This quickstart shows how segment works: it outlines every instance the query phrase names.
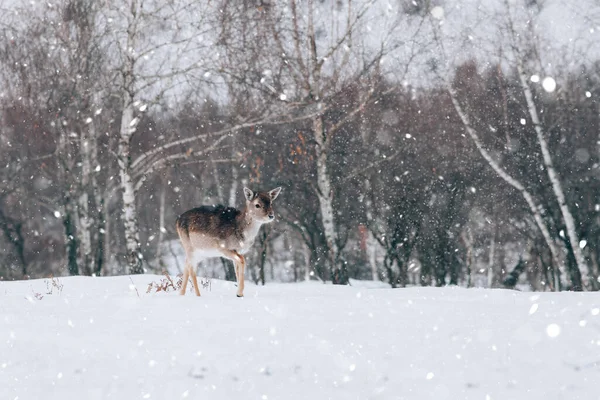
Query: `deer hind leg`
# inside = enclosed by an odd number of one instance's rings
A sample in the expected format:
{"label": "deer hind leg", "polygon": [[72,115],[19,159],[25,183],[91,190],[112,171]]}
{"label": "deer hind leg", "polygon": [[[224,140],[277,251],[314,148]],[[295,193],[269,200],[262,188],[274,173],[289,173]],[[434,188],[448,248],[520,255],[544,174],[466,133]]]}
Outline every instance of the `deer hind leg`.
{"label": "deer hind leg", "polygon": [[195,291],[196,296],[201,296],[199,289],[195,268],[192,268],[190,264],[190,273],[192,280],[192,284]]}
{"label": "deer hind leg", "polygon": [[239,280],[240,282],[239,275],[239,263],[234,260],[232,260],[234,264],[235,273],[236,279],[236,286],[240,287],[239,286]]}
{"label": "deer hind leg", "polygon": [[[185,295],[188,282],[190,276],[193,272],[192,266],[193,256],[193,252],[191,244],[189,238],[184,236],[178,231],[180,235],[180,239],[186,254],[182,284],[180,292],[180,295]],[[196,283],[195,282],[195,273],[192,280],[193,280],[192,284]],[[197,285],[195,285],[197,295],[199,295]]]}

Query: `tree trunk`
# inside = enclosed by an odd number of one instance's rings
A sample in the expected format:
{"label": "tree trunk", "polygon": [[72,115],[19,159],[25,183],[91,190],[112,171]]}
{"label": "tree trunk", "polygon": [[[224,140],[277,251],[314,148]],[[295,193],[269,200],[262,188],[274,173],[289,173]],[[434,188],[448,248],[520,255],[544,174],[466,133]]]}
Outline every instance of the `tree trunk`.
{"label": "tree trunk", "polygon": [[506,279],[504,279],[503,284],[506,288],[514,289],[517,283],[518,283],[519,277],[526,267],[526,262],[520,257],[517,264],[512,271],[511,271]]}
{"label": "tree trunk", "polygon": [[104,200],[101,196],[98,200],[96,213],[97,217],[97,231],[95,232],[96,240],[95,239],[96,245],[95,259],[94,266],[95,264],[94,275],[99,276],[103,273],[104,264],[106,256],[105,249],[108,229],[108,225],[105,218],[104,207],[105,207]]}
{"label": "tree trunk", "polygon": [[475,129],[471,126],[470,121],[467,115],[463,110],[458,101],[456,92],[448,82],[447,88],[456,111],[464,125],[465,129],[473,141],[481,155],[488,163],[493,170],[506,182],[520,192],[528,205],[538,228],[542,234],[543,238],[551,253],[555,281],[553,286],[556,291],[560,291],[562,286],[561,278],[565,273],[562,271],[563,265],[560,261],[559,253],[553,240],[543,219],[539,208],[534,201],[533,197],[521,182],[511,176],[497,163],[483,146]]}
{"label": "tree trunk", "polygon": [[[371,229],[368,229],[366,246],[367,260],[369,264],[371,272],[371,277],[373,281],[378,281],[379,277],[376,260],[376,251],[377,241]],[[365,198],[365,205],[367,226],[372,225],[374,217],[372,207],[373,209],[373,203],[370,194],[372,187],[369,179],[364,179],[364,187],[366,195]],[[363,133],[363,139],[366,144],[366,139]]]}
{"label": "tree trunk", "polygon": [[398,269],[398,279],[397,277],[398,286],[403,288],[406,287],[409,282],[408,279],[408,265],[406,258],[402,259],[396,254],[396,262]]}
{"label": "tree trunk", "polygon": [[440,241],[439,242],[433,253],[434,264],[433,266],[434,270],[435,280],[436,287],[442,287],[446,285],[446,276],[448,268],[447,258],[448,252],[448,239],[444,232],[438,234],[436,240]]}
{"label": "tree trunk", "polygon": [[224,269],[225,275],[225,280],[227,281],[231,281],[235,282],[236,280],[235,272],[233,262],[224,258],[220,258]]}
{"label": "tree trunk", "polygon": [[125,238],[127,253],[127,262],[130,274],[140,274],[144,272],[142,266],[142,257],[137,216],[135,191],[134,186],[130,172],[130,144],[136,121],[133,116],[134,111],[132,101],[128,91],[124,91],[123,100],[124,104],[118,150],[122,194],[123,208],[122,218],[125,230]]}
{"label": "tree trunk", "polygon": [[554,167],[548,144],[544,136],[544,133],[538,115],[537,108],[534,102],[532,93],[530,88],[522,66],[520,60],[517,64],[521,85],[525,96],[530,116],[536,132],[538,143],[541,149],[544,163],[554,193],[566,226],[567,234],[570,243],[570,247],[576,264],[569,268],[569,273],[574,290],[582,290],[581,271],[586,266],[585,259],[579,246],[579,240],[573,216],[567,204],[561,181]]}
{"label": "tree trunk", "polygon": [[214,182],[216,183],[217,195],[219,204],[222,204],[225,200],[222,184],[222,183],[217,165],[217,163],[213,162],[211,162],[213,171]]}
{"label": "tree trunk", "polygon": [[25,258],[25,240],[22,233],[22,223],[7,216],[6,216],[1,207],[0,208],[0,226],[8,242],[12,244],[15,250],[23,278],[27,277],[27,266]]}
{"label": "tree trunk", "polygon": [[311,277],[311,266],[312,268],[311,259],[311,252],[307,245],[306,247],[305,245],[303,253],[305,263],[304,278],[305,281],[310,281]]}
{"label": "tree trunk", "polygon": [[91,195],[90,197],[91,176],[92,172],[91,163],[91,138],[87,130],[83,128],[80,138],[81,168],[80,191],[78,208],[79,216],[79,235],[81,243],[80,249],[81,253],[81,274],[90,276],[95,269],[92,242],[92,219],[90,205]]}
{"label": "tree trunk", "polygon": [[462,239],[466,249],[465,261],[466,275],[466,287],[469,288],[472,286],[472,274],[473,252],[473,237],[470,229],[465,230],[461,234],[461,239]]}
{"label": "tree trunk", "polygon": [[160,195],[159,214],[159,229],[157,242],[156,255],[157,264],[160,270],[165,270],[166,266],[162,257],[162,249],[164,238],[164,233],[166,232],[165,223],[165,205],[166,191],[163,185]]}
{"label": "tree trunk", "polygon": [[168,185],[169,176],[168,172],[162,179],[162,183],[161,187],[159,203],[159,228],[156,251],[156,259],[157,265],[160,271],[163,271],[167,269],[167,267],[163,259],[163,253],[162,249],[164,240],[164,235],[167,231],[165,227],[166,194],[166,189]]}
{"label": "tree trunk", "polygon": [[492,288],[495,282],[494,271],[495,258],[496,232],[495,228],[493,234],[490,240],[489,253],[488,265],[487,272],[487,282],[488,288]]}
{"label": "tree trunk", "polygon": [[121,93],[122,110],[118,148],[118,161],[123,204],[122,215],[125,233],[125,241],[127,253],[127,263],[130,275],[143,273],[142,262],[143,257],[141,251],[136,205],[136,193],[131,170],[131,140],[136,129],[138,120],[134,115],[135,72],[137,29],[141,11],[138,7],[137,1],[133,0],[130,5],[131,18],[128,22],[126,51],[122,74],[123,78]]}
{"label": "tree trunk", "polygon": [[64,188],[64,194],[62,200],[62,210],[61,216],[64,229],[65,247],[65,253],[67,261],[67,268],[70,275],[77,275],[80,273],[78,263],[78,245],[76,229],[75,230],[76,207],[73,197],[73,189],[71,173],[72,155],[66,130],[60,129],[57,152],[59,165],[59,180]]}
{"label": "tree trunk", "polygon": [[79,275],[78,260],[78,246],[73,218],[74,211],[72,209],[70,195],[66,195],[64,202],[62,221],[65,231],[65,246],[66,250],[68,271],[70,275]]}
{"label": "tree trunk", "polygon": [[[97,259],[102,258],[103,262],[97,260],[96,266],[98,268],[102,267],[105,272],[110,265],[112,255],[111,252],[111,231],[112,227],[110,217],[109,208],[104,199],[102,199],[102,209],[98,211],[101,216],[101,225],[99,225],[99,236],[98,247],[103,246],[98,249]],[[108,271],[109,275],[113,271]]]}
{"label": "tree trunk", "polygon": [[396,288],[397,286],[397,279],[396,275],[393,270],[393,265],[394,261],[393,257],[390,257],[389,254],[385,256],[384,263],[384,267],[388,278],[388,282],[392,288]]}
{"label": "tree trunk", "polygon": [[377,252],[376,254],[376,249],[378,244],[373,236],[372,232],[368,231],[367,235],[367,257],[371,272],[371,279],[374,281],[379,281],[379,276],[376,258]]}
{"label": "tree trunk", "polygon": [[267,252],[268,242],[267,243],[268,233],[265,227],[261,233],[260,243],[260,247],[261,251],[260,250],[259,269],[259,279],[262,285],[265,286],[265,268],[267,256]]}
{"label": "tree trunk", "polygon": [[589,282],[591,290],[597,291],[600,287],[600,282],[598,279],[598,271],[600,270],[597,257],[596,258],[596,253],[595,249],[591,249],[590,254],[591,261],[590,265],[590,269]]}
{"label": "tree trunk", "polygon": [[333,194],[332,185],[327,163],[328,159],[329,141],[323,125],[323,118],[320,116],[313,120],[313,130],[316,142],[317,168],[317,194],[320,208],[323,227],[323,231],[327,248],[328,260],[332,282],[335,284],[348,284],[347,273],[345,266],[338,267],[339,253],[337,237],[337,231],[334,219]]}
{"label": "tree trunk", "polygon": [[93,203],[94,207],[95,225],[93,229],[93,238],[96,249],[93,264],[94,268],[93,273],[97,276],[101,275],[104,264],[105,256],[105,248],[106,222],[104,195],[103,191],[99,187],[97,174],[102,170],[98,159],[98,143],[94,120],[89,124],[89,130],[90,161],[93,171],[91,174],[91,191],[94,199]]}

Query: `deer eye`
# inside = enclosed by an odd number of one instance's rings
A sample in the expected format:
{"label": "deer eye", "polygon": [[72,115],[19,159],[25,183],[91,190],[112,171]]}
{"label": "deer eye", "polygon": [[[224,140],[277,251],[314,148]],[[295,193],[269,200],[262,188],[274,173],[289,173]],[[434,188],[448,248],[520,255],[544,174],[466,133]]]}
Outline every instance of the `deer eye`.
{"label": "deer eye", "polygon": [[258,204],[256,204],[255,206],[256,208],[260,208],[262,207]]}

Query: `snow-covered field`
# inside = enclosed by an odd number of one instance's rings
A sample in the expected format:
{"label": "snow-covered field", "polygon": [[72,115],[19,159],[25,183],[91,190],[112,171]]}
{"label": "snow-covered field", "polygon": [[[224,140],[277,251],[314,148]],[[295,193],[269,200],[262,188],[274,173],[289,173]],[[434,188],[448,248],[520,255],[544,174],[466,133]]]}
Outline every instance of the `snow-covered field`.
{"label": "snow-covered field", "polygon": [[165,293],[145,294],[148,282],[161,278],[147,275],[97,278],[82,277],[60,278],[63,289],[46,295],[48,280],[0,282],[0,399],[269,399],[600,399],[600,299],[596,293],[521,293],[512,291],[450,288],[385,289],[368,286],[339,287],[317,283],[246,285],[246,297],[238,300],[231,282],[213,281],[211,290],[205,289],[201,298]]}

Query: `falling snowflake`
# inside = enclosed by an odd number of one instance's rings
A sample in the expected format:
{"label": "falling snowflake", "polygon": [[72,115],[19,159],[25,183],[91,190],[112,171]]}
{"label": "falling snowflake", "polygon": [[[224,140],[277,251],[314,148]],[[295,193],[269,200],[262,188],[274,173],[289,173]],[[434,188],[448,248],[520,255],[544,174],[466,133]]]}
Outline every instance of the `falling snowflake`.
{"label": "falling snowflake", "polygon": [[547,335],[551,338],[555,338],[556,337],[560,334],[561,330],[560,326],[554,323],[553,324],[549,324],[546,329],[546,331]]}
{"label": "falling snowflake", "polygon": [[530,316],[531,315],[535,313],[538,309],[538,304],[536,303],[532,305],[529,311]]}
{"label": "falling snowflake", "polygon": [[555,91],[556,87],[556,81],[551,77],[546,77],[542,82],[542,86],[546,92],[551,93]]}
{"label": "falling snowflake", "polygon": [[431,9],[431,15],[436,19],[440,20],[444,18],[444,10],[443,8],[439,6],[436,6]]}

